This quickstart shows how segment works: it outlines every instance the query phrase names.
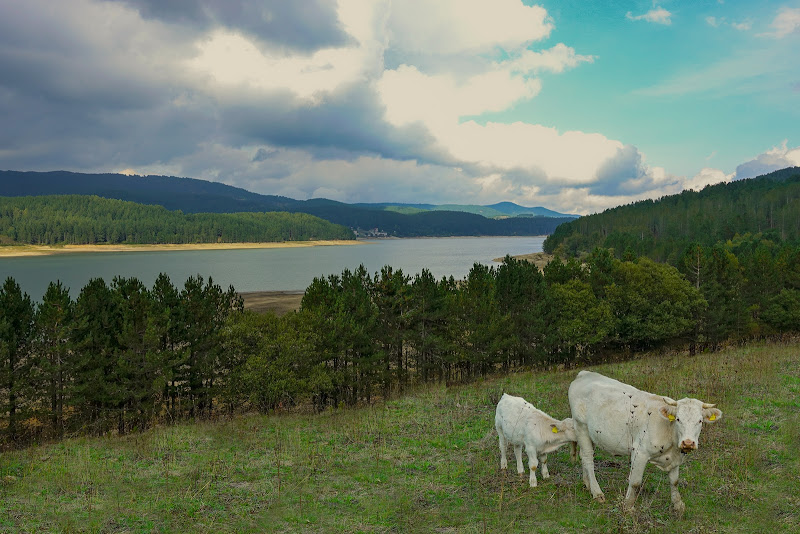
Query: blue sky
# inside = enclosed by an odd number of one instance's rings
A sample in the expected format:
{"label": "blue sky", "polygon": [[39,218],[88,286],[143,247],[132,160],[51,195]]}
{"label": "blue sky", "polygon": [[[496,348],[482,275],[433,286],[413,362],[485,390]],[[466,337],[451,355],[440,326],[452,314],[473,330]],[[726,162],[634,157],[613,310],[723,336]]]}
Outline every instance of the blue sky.
{"label": "blue sky", "polygon": [[[796,147],[800,130],[800,44],[797,33],[777,38],[772,24],[782,9],[800,8],[799,2],[706,1],[702,2],[597,2],[587,9],[587,1],[547,2],[541,3],[559,23],[549,39],[570,43],[578,53],[595,55],[593,62],[547,80],[541,94],[513,111],[518,117],[585,131],[596,131],[634,145],[647,155],[648,162],[680,174],[691,174],[706,166],[717,166],[730,174],[746,157],[753,157],[787,139]],[[635,21],[625,15],[642,15],[660,8],[670,12],[669,18],[661,22]]]}
{"label": "blue sky", "polygon": [[800,163],[800,0],[747,2],[727,0],[684,1],[374,0],[60,0],[0,0],[0,168],[189,176],[300,199],[322,197],[351,202],[463,203],[484,204],[505,201],[581,214],[723,181],[745,178]]}

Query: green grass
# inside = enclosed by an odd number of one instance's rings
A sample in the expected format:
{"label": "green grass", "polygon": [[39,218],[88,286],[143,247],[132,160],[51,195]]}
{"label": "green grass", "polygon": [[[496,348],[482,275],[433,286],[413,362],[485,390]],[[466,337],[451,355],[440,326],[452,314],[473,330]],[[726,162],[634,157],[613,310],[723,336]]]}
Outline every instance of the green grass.
{"label": "green grass", "polygon": [[404,398],[359,409],[336,410],[321,414],[249,415],[212,423],[182,424],[119,438],[79,438],[0,455],[0,532],[436,532],[443,533],[524,532],[791,532],[800,530],[800,435],[800,345],[760,344],[697,356],[649,356],[633,362],[598,365],[594,369],[645,389],[678,398],[690,396],[717,403],[725,415],[719,423],[704,428],[698,449],[681,469],[681,490],[687,509],[683,519],[671,515],[668,477],[653,466],[647,468],[642,492],[633,513],[621,512],[628,467],[627,459],[596,454],[597,476],[608,502],[595,503],[580,481],[580,466],[569,461],[568,446],[551,455],[548,463],[552,477],[533,489],[513,471],[501,473],[493,418],[495,403],[503,391],[522,396],[557,418],[568,417],[567,389],[577,370],[525,372],[455,388],[433,386],[419,389]]}

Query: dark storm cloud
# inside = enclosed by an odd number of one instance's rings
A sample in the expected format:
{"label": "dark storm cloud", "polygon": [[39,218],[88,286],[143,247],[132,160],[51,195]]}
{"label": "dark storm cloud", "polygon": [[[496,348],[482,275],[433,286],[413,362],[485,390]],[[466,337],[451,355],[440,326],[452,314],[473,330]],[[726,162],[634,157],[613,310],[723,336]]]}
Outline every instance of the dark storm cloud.
{"label": "dark storm cloud", "polygon": [[256,2],[249,0],[107,0],[122,3],[138,10],[143,18],[157,19],[167,23],[193,26],[203,31],[220,26],[242,32],[268,45],[308,52],[325,47],[341,46],[349,42],[349,36],[343,31],[338,22],[335,0],[264,0]]}
{"label": "dark storm cloud", "polygon": [[88,169],[108,169],[119,163],[149,163],[168,160],[174,153],[189,150],[203,134],[201,128],[207,127],[207,113],[197,99],[189,105],[174,105],[177,98],[187,99],[181,86],[181,69],[176,66],[176,58],[192,49],[182,32],[154,31],[137,26],[135,17],[113,12],[113,24],[108,24],[108,11],[89,10],[82,12],[73,4],[27,3],[0,3],[0,110],[4,125],[0,130],[0,153],[4,167],[34,170],[51,170],[57,168]]}
{"label": "dark storm cloud", "polygon": [[389,125],[382,119],[383,109],[379,104],[375,95],[368,87],[356,86],[340,92],[320,106],[297,106],[292,104],[288,95],[282,101],[278,96],[269,101],[238,99],[239,104],[228,106],[221,112],[221,129],[232,134],[231,143],[244,144],[258,142],[282,147],[306,149],[317,158],[351,159],[363,155],[378,155],[385,158],[402,160],[413,159],[431,163],[453,163],[452,159],[436,145],[435,141],[424,127],[415,125],[399,128]]}

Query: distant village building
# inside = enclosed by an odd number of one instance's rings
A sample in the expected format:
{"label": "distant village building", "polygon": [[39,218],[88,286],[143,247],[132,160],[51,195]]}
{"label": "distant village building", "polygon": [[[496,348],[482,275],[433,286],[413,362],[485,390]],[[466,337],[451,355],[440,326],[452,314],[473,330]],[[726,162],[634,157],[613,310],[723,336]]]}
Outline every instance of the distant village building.
{"label": "distant village building", "polygon": [[356,237],[376,238],[383,237],[388,237],[388,233],[377,228],[368,229],[354,228],[351,227],[351,230],[355,233]]}

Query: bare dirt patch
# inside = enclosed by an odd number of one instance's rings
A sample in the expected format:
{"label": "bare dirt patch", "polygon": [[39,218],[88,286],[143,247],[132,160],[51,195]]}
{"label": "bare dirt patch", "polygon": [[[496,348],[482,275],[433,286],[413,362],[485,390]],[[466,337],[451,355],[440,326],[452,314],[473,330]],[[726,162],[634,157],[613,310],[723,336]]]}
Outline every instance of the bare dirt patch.
{"label": "bare dirt patch", "polygon": [[257,291],[255,292],[244,292],[240,294],[244,300],[244,304],[245,308],[259,313],[273,312],[278,315],[282,315],[290,311],[295,311],[299,310],[304,291]]}
{"label": "bare dirt patch", "polygon": [[[553,255],[542,252],[537,252],[533,253],[513,256],[515,259],[528,261],[534,263],[539,269],[543,269],[545,265],[553,259]],[[495,258],[494,261],[499,263],[503,261],[503,258]]]}

